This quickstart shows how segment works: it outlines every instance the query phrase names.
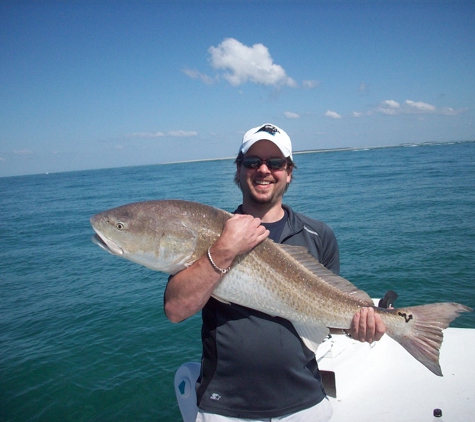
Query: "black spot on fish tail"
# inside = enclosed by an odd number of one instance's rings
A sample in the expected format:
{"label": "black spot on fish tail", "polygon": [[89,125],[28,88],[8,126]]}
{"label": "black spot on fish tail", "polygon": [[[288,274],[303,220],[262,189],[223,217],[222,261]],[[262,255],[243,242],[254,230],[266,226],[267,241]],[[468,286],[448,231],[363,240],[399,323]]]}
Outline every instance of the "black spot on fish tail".
{"label": "black spot on fish tail", "polygon": [[410,323],[408,322],[413,319],[413,315],[412,314],[408,314],[400,312],[398,312],[398,314],[399,316],[404,317],[406,323]]}

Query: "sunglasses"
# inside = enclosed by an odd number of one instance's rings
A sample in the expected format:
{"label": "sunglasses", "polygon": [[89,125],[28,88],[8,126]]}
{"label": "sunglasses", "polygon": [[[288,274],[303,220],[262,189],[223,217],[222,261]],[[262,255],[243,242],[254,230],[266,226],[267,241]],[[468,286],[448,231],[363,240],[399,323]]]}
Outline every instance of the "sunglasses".
{"label": "sunglasses", "polygon": [[286,169],[288,163],[285,158],[272,158],[265,160],[263,160],[257,157],[245,157],[238,161],[246,168],[251,169],[256,169],[260,168],[262,164],[266,164],[267,167],[271,170],[282,170]]}

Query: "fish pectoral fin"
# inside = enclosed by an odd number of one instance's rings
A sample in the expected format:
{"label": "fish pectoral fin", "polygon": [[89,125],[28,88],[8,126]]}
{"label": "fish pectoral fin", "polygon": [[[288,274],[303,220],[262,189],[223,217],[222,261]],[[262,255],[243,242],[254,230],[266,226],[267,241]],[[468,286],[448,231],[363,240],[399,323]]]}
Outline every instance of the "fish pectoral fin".
{"label": "fish pectoral fin", "polygon": [[319,326],[299,324],[293,323],[294,326],[297,332],[306,346],[316,354],[318,347],[329,334],[329,329],[324,326]]}
{"label": "fish pectoral fin", "polygon": [[342,277],[335,274],[324,266],[310,254],[305,247],[281,244],[277,245],[290,255],[308,270],[317,276],[322,280],[328,284],[349,295],[354,298],[364,302],[368,306],[373,306],[373,302],[370,296],[364,291],[359,289],[349,281]]}

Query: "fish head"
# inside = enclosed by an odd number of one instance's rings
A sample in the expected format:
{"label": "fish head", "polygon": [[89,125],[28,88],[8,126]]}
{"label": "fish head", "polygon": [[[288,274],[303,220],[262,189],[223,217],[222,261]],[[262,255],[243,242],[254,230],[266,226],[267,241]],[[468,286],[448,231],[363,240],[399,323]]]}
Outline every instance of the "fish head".
{"label": "fish head", "polygon": [[140,203],[128,204],[99,213],[91,217],[90,222],[96,234],[93,239],[95,243],[108,252],[155,270],[170,274],[174,274],[190,265],[197,241],[197,232],[187,224],[186,220],[180,217],[175,208],[165,201],[148,201]]}

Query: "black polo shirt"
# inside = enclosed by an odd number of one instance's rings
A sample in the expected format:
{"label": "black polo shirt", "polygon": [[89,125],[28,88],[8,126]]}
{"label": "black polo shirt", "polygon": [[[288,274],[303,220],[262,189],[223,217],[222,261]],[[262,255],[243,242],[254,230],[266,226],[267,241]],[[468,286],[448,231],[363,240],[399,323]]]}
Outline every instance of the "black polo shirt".
{"label": "black polo shirt", "polygon": [[[276,417],[306,409],[319,403],[325,396],[317,363],[313,352],[306,347],[295,330],[291,322],[279,317],[274,317],[236,304],[226,304],[211,298],[202,310],[202,333],[203,351],[201,373],[197,383],[198,407],[204,411],[231,417],[250,418],[267,418]],[[339,257],[336,239],[331,229],[322,222],[308,218],[293,212],[290,207],[284,206],[286,213],[283,220],[267,227],[271,232],[271,237],[282,243],[305,246],[324,266],[339,274]],[[236,212],[241,213],[239,207]]]}

